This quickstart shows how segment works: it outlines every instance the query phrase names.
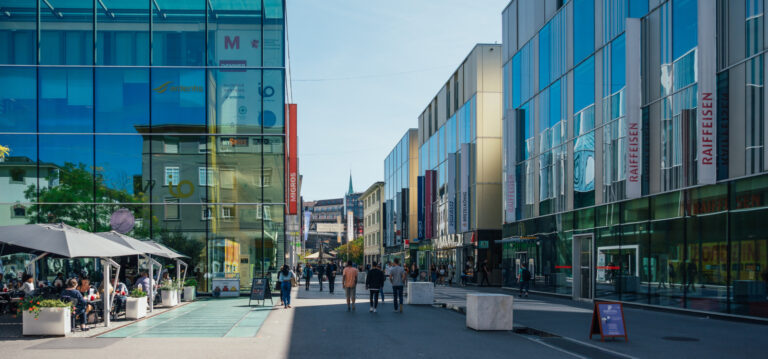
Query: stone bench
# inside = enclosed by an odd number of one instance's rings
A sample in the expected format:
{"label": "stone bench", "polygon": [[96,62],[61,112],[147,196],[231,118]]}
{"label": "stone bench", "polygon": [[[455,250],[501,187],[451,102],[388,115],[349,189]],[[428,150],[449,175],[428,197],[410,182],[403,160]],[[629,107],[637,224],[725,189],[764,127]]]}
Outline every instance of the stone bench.
{"label": "stone bench", "polygon": [[434,304],[434,284],[430,282],[408,282],[407,287],[408,294],[407,297],[407,304],[413,304],[430,305]]}
{"label": "stone bench", "polygon": [[467,294],[466,303],[466,326],[476,330],[513,330],[513,295],[493,294],[476,293],[474,294]]}

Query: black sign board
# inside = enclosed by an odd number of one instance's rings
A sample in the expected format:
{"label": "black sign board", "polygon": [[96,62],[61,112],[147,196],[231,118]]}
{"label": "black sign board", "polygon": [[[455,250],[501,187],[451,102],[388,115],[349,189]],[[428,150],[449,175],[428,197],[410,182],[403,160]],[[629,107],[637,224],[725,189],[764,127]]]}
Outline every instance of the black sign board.
{"label": "black sign board", "polygon": [[253,278],[252,283],[249,302],[249,307],[252,300],[263,301],[268,298],[272,303],[272,299],[271,290],[269,284],[269,279],[266,277],[262,277],[258,278]]}
{"label": "black sign board", "polygon": [[622,337],[628,342],[628,338],[623,313],[623,308],[621,303],[611,302],[595,302],[593,311],[592,322],[590,328],[590,340],[594,334],[600,334],[602,342],[607,337]]}

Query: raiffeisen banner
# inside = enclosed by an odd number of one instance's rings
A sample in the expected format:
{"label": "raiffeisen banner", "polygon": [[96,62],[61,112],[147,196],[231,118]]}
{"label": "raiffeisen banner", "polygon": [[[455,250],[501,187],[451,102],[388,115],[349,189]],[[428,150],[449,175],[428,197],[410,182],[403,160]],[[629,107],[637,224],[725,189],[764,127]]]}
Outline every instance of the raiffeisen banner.
{"label": "raiffeisen banner", "polygon": [[698,184],[714,184],[716,180],[716,129],[715,125],[716,111],[716,79],[717,73],[716,64],[717,58],[716,54],[717,48],[717,31],[716,2],[711,0],[698,0],[698,26],[697,71],[697,94],[698,98],[697,105],[696,127],[697,133],[697,170]]}
{"label": "raiffeisen banner", "polygon": [[447,166],[448,170],[447,177],[447,229],[448,234],[455,234],[457,225],[456,206],[456,154],[454,153],[448,153]]}

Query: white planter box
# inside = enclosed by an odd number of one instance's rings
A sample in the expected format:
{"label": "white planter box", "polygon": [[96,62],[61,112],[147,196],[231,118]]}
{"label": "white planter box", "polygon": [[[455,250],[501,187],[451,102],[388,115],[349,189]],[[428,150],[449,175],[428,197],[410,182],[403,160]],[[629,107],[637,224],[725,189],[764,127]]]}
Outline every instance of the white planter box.
{"label": "white planter box", "polygon": [[476,293],[466,295],[466,326],[476,330],[504,330],[508,331],[513,329],[513,305],[514,297],[509,295]]}
{"label": "white planter box", "polygon": [[40,312],[36,321],[35,314],[30,312],[23,312],[23,335],[52,335],[63,336],[71,331],[71,307],[63,307],[59,308],[40,308]]}
{"label": "white planter box", "polygon": [[176,290],[161,290],[161,296],[162,306],[167,307],[173,307],[177,305],[178,305],[178,291]]}
{"label": "white planter box", "polygon": [[196,296],[196,294],[195,287],[190,286],[186,286],[184,287],[183,288],[183,295],[184,301],[194,301]]}
{"label": "white planter box", "polygon": [[434,304],[434,284],[430,282],[407,282],[407,304],[428,305]]}
{"label": "white planter box", "polygon": [[126,319],[139,319],[145,317],[147,313],[147,307],[148,305],[147,300],[147,296],[138,298],[128,297],[126,300]]}

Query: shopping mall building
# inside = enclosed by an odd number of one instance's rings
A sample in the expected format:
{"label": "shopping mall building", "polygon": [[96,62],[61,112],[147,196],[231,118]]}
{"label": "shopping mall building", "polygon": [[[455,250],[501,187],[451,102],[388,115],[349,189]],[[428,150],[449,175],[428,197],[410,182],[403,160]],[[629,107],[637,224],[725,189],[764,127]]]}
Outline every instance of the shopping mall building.
{"label": "shopping mall building", "polygon": [[216,0],[92,1],[50,0],[2,2],[0,14],[0,143],[12,149],[1,168],[16,193],[1,196],[8,202],[0,204],[0,223],[66,222],[91,231],[110,230],[110,216],[117,208],[129,208],[135,216],[135,227],[128,235],[159,240],[190,256],[192,273],[200,282],[200,290],[209,292],[213,279],[230,279],[241,290],[250,286],[251,277],[274,273],[285,260],[286,163],[285,48],[284,0],[264,0],[237,2]]}
{"label": "shopping mall building", "polygon": [[503,12],[504,134],[504,170],[503,285],[513,288],[520,266],[526,263],[535,275],[534,289],[585,300],[604,299],[689,310],[755,317],[768,317],[768,224],[768,156],[765,96],[766,32],[763,1],[663,0],[637,1],[579,0],[566,1],[512,0]]}

